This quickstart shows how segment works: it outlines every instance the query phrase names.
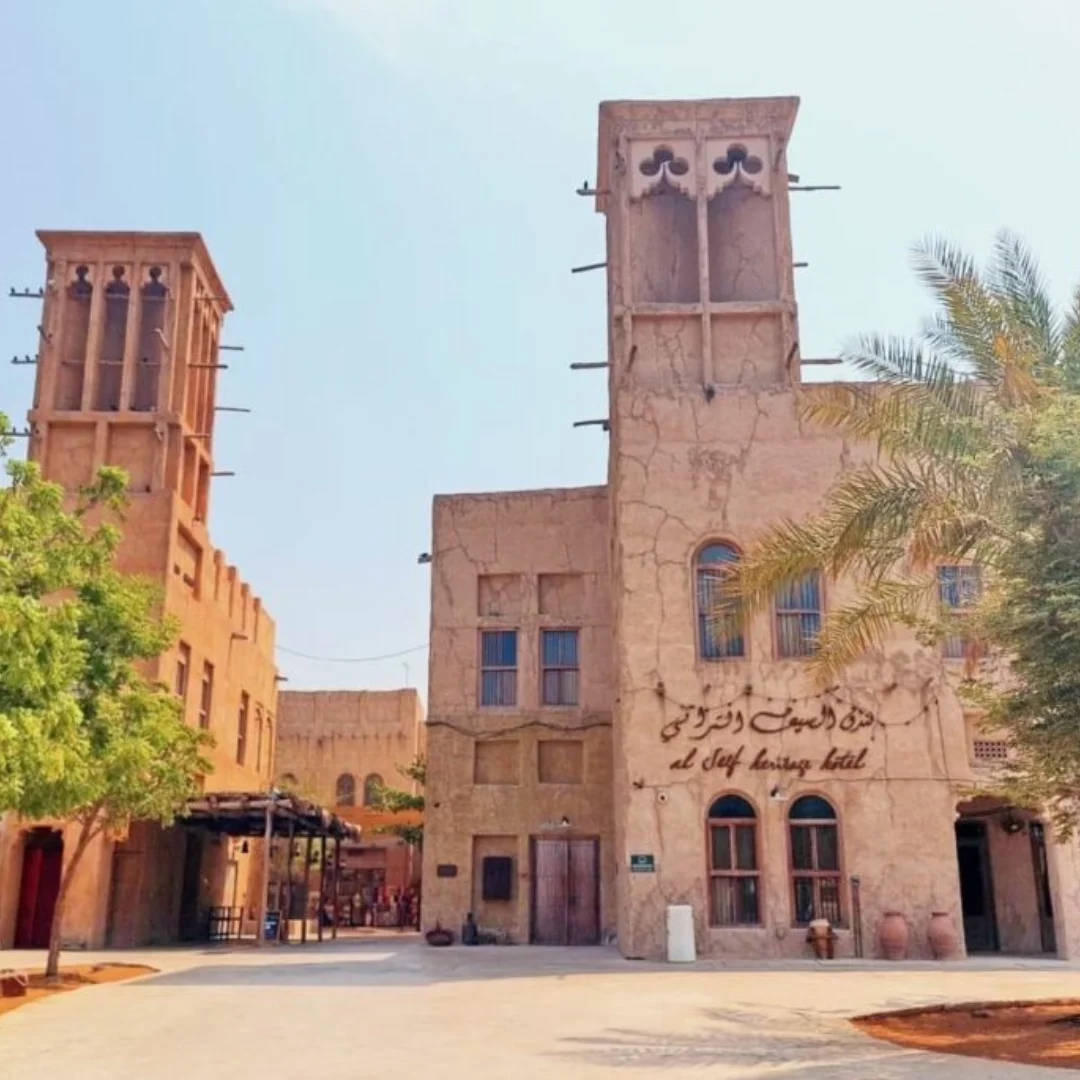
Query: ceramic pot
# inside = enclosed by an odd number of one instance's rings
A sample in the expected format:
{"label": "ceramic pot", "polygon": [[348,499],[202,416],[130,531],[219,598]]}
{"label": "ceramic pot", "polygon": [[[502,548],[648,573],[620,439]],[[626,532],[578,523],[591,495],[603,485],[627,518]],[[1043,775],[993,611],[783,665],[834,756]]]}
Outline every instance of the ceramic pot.
{"label": "ceramic pot", "polygon": [[882,956],[888,960],[895,961],[903,959],[906,954],[909,936],[908,926],[902,914],[893,910],[885,913],[878,927],[878,943]]}
{"label": "ceramic pot", "polygon": [[959,938],[951,916],[946,912],[932,912],[927,932],[928,941],[934,958],[940,960],[953,958],[958,954]]}
{"label": "ceramic pot", "polygon": [[813,920],[809,925],[808,939],[813,949],[816,958],[820,960],[831,959],[833,955],[834,936],[832,932],[830,923],[824,919]]}
{"label": "ceramic pot", "polygon": [[26,996],[29,982],[28,976],[24,973],[6,969],[0,972],[0,996],[7,998],[14,997]]}
{"label": "ceramic pot", "polygon": [[425,939],[430,946],[437,947],[448,947],[453,943],[454,937],[453,932],[442,927],[438,919],[434,928],[426,932]]}

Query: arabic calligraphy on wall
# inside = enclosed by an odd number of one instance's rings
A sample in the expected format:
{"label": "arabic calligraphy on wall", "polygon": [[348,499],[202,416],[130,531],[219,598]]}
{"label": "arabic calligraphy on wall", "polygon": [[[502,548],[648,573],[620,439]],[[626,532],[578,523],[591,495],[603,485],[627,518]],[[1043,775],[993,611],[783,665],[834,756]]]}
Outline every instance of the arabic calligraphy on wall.
{"label": "arabic calligraphy on wall", "polygon": [[743,764],[752,772],[794,773],[802,780],[812,770],[835,773],[866,769],[869,748],[849,749],[830,748],[823,758],[771,753],[767,748],[760,748],[751,760],[745,743],[732,750],[718,747],[699,755],[700,747],[691,747],[683,756],[672,761],[669,768],[673,771],[683,771],[698,768],[702,771],[723,773],[729,780]]}
{"label": "arabic calligraphy on wall", "polygon": [[743,740],[734,745],[710,745],[718,735],[731,740],[756,735],[771,738],[786,736],[801,739],[807,732],[846,737],[862,734],[873,740],[876,728],[884,725],[873,711],[826,693],[817,700],[816,708],[798,708],[794,701],[782,706],[770,703],[760,710],[750,708],[751,695],[744,696],[745,704],[730,702],[718,707],[681,705],[677,716],[663,725],[659,734],[662,745],[678,740],[683,744],[682,752],[668,764],[671,771],[682,772],[693,770],[724,775],[730,780],[741,767],[753,772],[790,774],[802,779],[812,771],[828,773],[857,772],[866,768],[870,748],[866,745],[849,748],[839,747],[773,750],[767,747],[752,749]]}
{"label": "arabic calligraphy on wall", "polygon": [[[740,767],[753,772],[792,774],[804,778],[811,770],[831,774],[867,769],[870,748],[867,740],[874,742],[878,728],[906,727],[929,716],[939,700],[929,681],[921,688],[924,696],[920,709],[902,721],[884,722],[877,713],[843,697],[838,686],[829,687],[820,692],[781,700],[764,695],[765,708],[752,709],[754,698],[762,699],[748,683],[742,693],[716,705],[680,703],[669,696],[662,680],[655,687],[657,697],[677,710],[677,715],[660,727],[659,738],[663,746],[679,739],[681,747],[669,766],[671,771],[683,772],[697,769],[726,775],[729,780]],[[779,748],[751,746],[746,741],[756,735],[780,741]],[[861,735],[858,745],[848,748],[834,742]],[[816,733],[828,735],[828,746],[805,736]],[[711,745],[717,736],[730,740],[728,745]]]}
{"label": "arabic calligraphy on wall", "polygon": [[824,701],[816,712],[800,713],[792,704],[781,710],[763,709],[752,712],[742,708],[711,709],[705,706],[693,707],[683,706],[680,715],[663,726],[660,732],[660,740],[666,744],[684,733],[689,741],[699,743],[720,732],[735,736],[748,732],[769,736],[789,732],[800,735],[803,731],[852,734],[867,730],[873,735],[873,729],[881,724],[875,713],[856,705],[843,703],[839,712],[831,701]]}

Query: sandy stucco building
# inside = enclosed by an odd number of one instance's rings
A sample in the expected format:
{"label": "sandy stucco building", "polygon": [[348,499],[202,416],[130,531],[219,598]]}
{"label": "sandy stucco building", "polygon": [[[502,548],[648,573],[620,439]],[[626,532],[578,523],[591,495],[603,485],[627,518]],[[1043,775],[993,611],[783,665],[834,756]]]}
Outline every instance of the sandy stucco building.
{"label": "sandy stucco building", "polygon": [[[149,672],[183,698],[187,723],[209,730],[215,740],[205,791],[266,791],[273,772],[276,678],[273,622],[248,584],[211,543],[208,531],[222,321],[232,305],[200,235],[189,233],[39,232],[48,261],[28,456],[41,464],[44,476],[72,490],[89,481],[102,464],[122,466],[129,475],[129,498],[117,566],[161,583],[165,609],[181,622],[180,640]],[[258,907],[256,875],[250,873],[261,842],[209,838],[197,832],[136,822],[125,838],[97,838],[85,854],[68,898],[64,942],[93,948],[167,942],[204,933],[210,907],[243,908],[245,923],[253,927]],[[45,945],[62,861],[73,847],[75,828],[60,822],[20,823],[9,818],[0,837],[0,947]]]}
{"label": "sandy stucco building", "polygon": [[[844,600],[845,584],[808,579],[778,598],[772,611],[724,634],[703,616],[718,582],[716,570],[776,519],[810,513],[844,467],[868,451],[798,419],[801,366],[790,229],[787,149],[798,101],[781,99],[607,103],[600,110],[597,206],[607,219],[610,439],[608,484],[603,487],[436,497],[434,519],[424,919],[456,927],[466,912],[521,941],[586,943],[613,936],[627,956],[662,956],[667,905],[691,904],[699,952],[744,957],[806,955],[809,920],[826,917],[837,929],[839,955],[877,955],[877,929],[888,912],[901,913],[909,929],[908,955],[929,956],[928,927],[933,913],[945,913],[966,949],[1080,956],[1080,862],[1075,844],[1055,845],[1034,815],[966,795],[1007,748],[968,715],[954,690],[964,648],[928,648],[903,631],[824,692],[808,676],[805,662],[824,609]],[[962,605],[969,571],[942,567],[942,601]]]}
{"label": "sandy stucco building", "polygon": [[335,815],[362,829],[361,841],[343,843],[340,894],[346,899],[368,889],[405,890],[419,881],[421,865],[414,849],[396,836],[379,830],[394,824],[420,822],[420,814],[391,814],[372,807],[373,794],[379,784],[416,794],[418,785],[400,772],[424,754],[424,709],[416,689],[388,691],[284,691],[280,693],[274,775],[279,786],[334,809]]}

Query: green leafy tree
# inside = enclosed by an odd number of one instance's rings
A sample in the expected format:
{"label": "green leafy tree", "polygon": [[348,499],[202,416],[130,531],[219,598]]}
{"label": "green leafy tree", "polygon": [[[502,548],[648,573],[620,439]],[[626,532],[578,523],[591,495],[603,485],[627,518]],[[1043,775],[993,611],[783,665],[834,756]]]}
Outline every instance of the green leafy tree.
{"label": "green leafy tree", "polygon": [[[1080,621],[1080,563],[1072,546],[1080,532],[1080,469],[1076,434],[1080,429],[1080,293],[1065,314],[1055,312],[1033,258],[1016,238],[1001,235],[985,270],[947,243],[931,242],[916,251],[916,270],[937,301],[938,311],[917,340],[869,337],[844,356],[869,381],[808,388],[800,405],[804,418],[876,448],[877,454],[845,471],[827,494],[821,511],[802,521],[778,521],[750,550],[732,573],[731,591],[749,611],[768,606],[776,592],[812,570],[853,583],[854,597],[826,613],[813,663],[820,678],[830,679],[861,654],[878,646],[897,623],[915,627],[930,641],[947,632],[938,604],[936,569],[941,564],[974,563],[981,568],[986,594],[970,618],[993,656],[1009,658],[990,665],[992,680],[975,688],[993,721],[1005,727],[1018,751],[1003,784],[1033,806],[1052,801],[1059,825],[1066,830],[1080,808],[1080,697],[1067,644]],[[716,620],[730,620],[730,611],[716,611]]]}
{"label": "green leafy tree", "polygon": [[[382,785],[376,790],[373,807],[396,814],[406,812],[423,812],[425,805],[425,798],[422,791],[426,783],[426,759],[418,756],[411,764],[398,768],[401,774],[414,781],[421,790],[420,794],[405,790]],[[423,843],[423,824],[414,824],[401,822],[380,827],[377,831],[398,836],[411,846],[421,848]]]}
{"label": "green leafy tree", "polygon": [[179,702],[162,686],[147,679],[142,672],[174,640],[175,624],[161,615],[159,590],[150,582],[120,574],[112,567],[121,532],[109,518],[121,511],[127,479],[120,469],[103,468],[93,483],[78,492],[73,509],[67,509],[63,488],[42,480],[37,464],[6,460],[7,485],[0,492],[0,807],[28,819],[61,819],[77,823],[73,848],[64,863],[50,935],[47,976],[57,976],[65,906],[73,878],[90,843],[104,832],[123,831],[134,819],[170,822],[210,767],[200,752],[208,737],[184,725]]}
{"label": "green leafy tree", "polygon": [[1080,813],[1080,629],[1080,408],[1071,396],[1046,407],[1024,468],[1031,482],[1014,507],[1016,538],[998,563],[984,601],[973,617],[979,634],[1008,659],[1006,670],[987,672],[1004,680],[1005,692],[997,690],[992,679],[984,678],[970,687],[969,696],[987,710],[988,721],[1007,733],[1014,749],[1001,775],[1001,790],[1016,805],[1041,807],[1062,837],[1073,832]]}

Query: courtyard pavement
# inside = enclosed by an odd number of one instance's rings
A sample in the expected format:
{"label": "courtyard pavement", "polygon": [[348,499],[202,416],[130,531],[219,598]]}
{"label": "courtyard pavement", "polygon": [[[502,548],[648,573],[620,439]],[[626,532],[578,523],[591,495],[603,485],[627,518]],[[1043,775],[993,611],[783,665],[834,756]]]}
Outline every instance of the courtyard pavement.
{"label": "courtyard pavement", "polygon": [[[69,961],[121,961],[151,964],[161,972],[133,981],[66,993],[0,1017],[0,1077],[6,1080],[38,1080],[48,1074],[88,1080],[308,1080],[376,1080],[407,1077],[517,1080],[521,1078],[668,1077],[900,1080],[946,1077],[1003,1080],[1074,1077],[1076,1073],[916,1052],[869,1039],[846,1023],[850,1015],[937,1002],[1080,996],[1080,967],[1054,962],[997,960],[946,965],[857,962],[671,966],[624,961],[614,950],[505,947],[430,949],[416,937],[385,934],[302,947],[214,947],[66,955]],[[0,952],[0,968],[42,962],[43,955]]]}

